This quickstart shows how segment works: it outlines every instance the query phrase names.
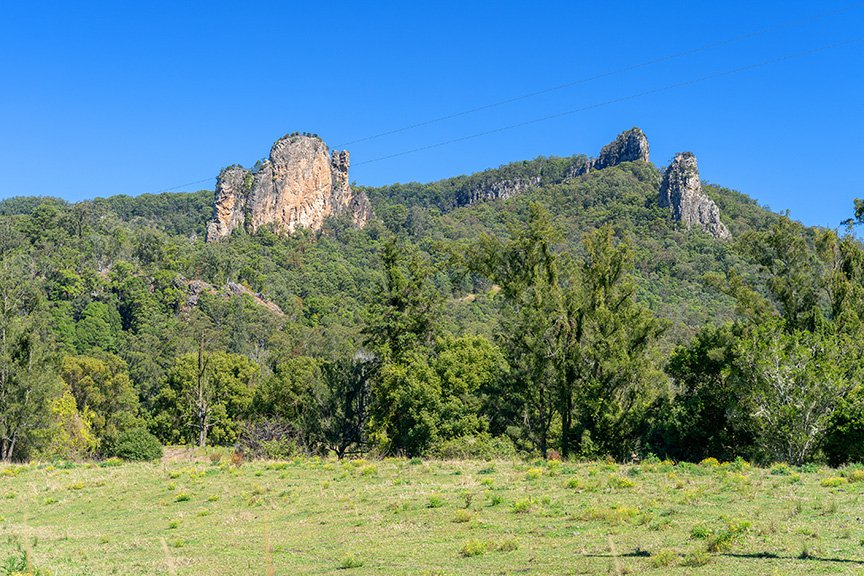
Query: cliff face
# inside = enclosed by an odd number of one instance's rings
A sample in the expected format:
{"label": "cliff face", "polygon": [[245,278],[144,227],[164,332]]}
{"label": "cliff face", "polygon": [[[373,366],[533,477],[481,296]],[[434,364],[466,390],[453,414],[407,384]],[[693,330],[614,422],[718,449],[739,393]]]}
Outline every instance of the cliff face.
{"label": "cliff face", "polygon": [[496,199],[505,199],[542,184],[552,184],[559,183],[564,179],[580,176],[588,173],[592,170],[601,170],[625,162],[640,161],[649,162],[649,145],[646,137],[640,128],[635,127],[618,135],[615,140],[602,148],[597,158],[587,159],[583,156],[577,157],[565,173],[554,178],[539,175],[535,176],[515,178],[505,178],[483,182],[461,191],[457,196],[456,205],[463,206]]}
{"label": "cliff face", "polygon": [[719,209],[715,203],[703,193],[700,180],[696,158],[691,152],[678,153],[671,164],[665,172],[659,194],[659,206],[670,209],[674,220],[684,223],[687,228],[697,225],[716,238],[725,240],[731,237],[730,232],[720,219]]}
{"label": "cliff face", "polygon": [[468,205],[498,199],[505,199],[518,194],[530,188],[541,185],[541,176],[534,176],[532,177],[504,179],[495,181],[482,185],[476,185],[471,187],[466,197],[461,197],[457,200],[460,205]]}
{"label": "cliff face", "polygon": [[343,151],[330,153],[323,141],[316,137],[303,135],[291,135],[278,140],[271,149],[269,159],[264,161],[255,172],[236,165],[222,171],[217,181],[213,218],[207,228],[207,241],[218,241],[230,235],[233,230],[240,228],[253,232],[264,226],[273,225],[277,232],[289,234],[300,228],[319,230],[328,216],[349,213],[356,225],[362,227],[371,216],[371,206],[364,193],[354,194],[349,185],[348,173],[350,162],[349,152]]}
{"label": "cliff face", "polygon": [[592,170],[600,170],[617,165],[624,162],[643,161],[650,162],[649,146],[647,138],[640,128],[635,127],[618,135],[615,140],[602,148],[598,157],[587,162],[575,165],[571,171],[572,176],[584,175]]}

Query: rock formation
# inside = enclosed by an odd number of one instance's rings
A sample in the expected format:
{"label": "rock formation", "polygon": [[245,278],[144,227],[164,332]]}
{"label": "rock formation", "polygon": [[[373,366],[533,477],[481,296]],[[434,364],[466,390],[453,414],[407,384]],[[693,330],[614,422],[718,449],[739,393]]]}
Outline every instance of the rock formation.
{"label": "rock formation", "polygon": [[272,225],[277,232],[290,234],[300,227],[319,231],[328,215],[350,214],[355,224],[361,228],[371,216],[371,206],[364,192],[355,194],[349,185],[348,171],[351,159],[347,151],[333,151],[332,156],[323,141],[315,136],[292,134],[277,141],[271,149],[269,158],[251,171],[237,165],[224,169],[218,176],[213,218],[207,229],[207,242],[218,241],[230,235],[233,230],[240,228],[253,232],[264,226]]}
{"label": "rock formation", "polygon": [[[647,139],[641,129],[635,127],[619,134],[615,140],[602,148],[598,157],[589,159],[581,155],[574,158],[571,165],[563,174],[563,180],[586,174],[593,170],[600,170],[614,166],[624,162],[639,161],[649,162],[649,147]],[[483,178],[480,182],[469,180],[469,185],[457,192],[455,206],[464,206],[486,201],[508,198],[543,184],[556,184],[562,182],[562,177],[560,173],[553,177],[538,175],[519,177]]]}
{"label": "rock formation", "polygon": [[634,127],[618,135],[615,140],[602,148],[598,157],[585,162],[580,162],[574,165],[569,176],[577,176],[589,173],[592,170],[600,170],[617,165],[624,162],[640,161],[649,162],[650,158],[649,151],[649,146],[647,138],[640,128]]}
{"label": "rock formation", "polygon": [[483,184],[474,184],[467,192],[467,194],[461,194],[457,199],[458,205],[470,205],[479,202],[489,201],[497,199],[505,199],[521,193],[526,190],[540,185],[542,180],[540,176],[534,176],[522,178],[511,178],[498,180]]}
{"label": "rock formation", "polygon": [[672,163],[665,171],[660,189],[659,200],[660,206],[671,210],[673,219],[684,223],[689,228],[696,224],[716,238],[725,240],[731,237],[730,232],[720,219],[719,209],[715,203],[703,193],[699,175],[696,158],[691,152],[684,152],[676,155]]}

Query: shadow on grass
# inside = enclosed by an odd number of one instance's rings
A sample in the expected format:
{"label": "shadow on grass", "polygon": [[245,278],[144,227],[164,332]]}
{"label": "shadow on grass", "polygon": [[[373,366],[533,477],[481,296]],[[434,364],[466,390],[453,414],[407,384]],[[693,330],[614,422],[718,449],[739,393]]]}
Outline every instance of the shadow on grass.
{"label": "shadow on grass", "polygon": [[[719,556],[743,559],[762,559],[785,560],[795,560],[819,562],[851,564],[859,564],[864,565],[864,559],[835,558],[829,557],[822,557],[810,554],[794,556],[792,555],[781,555],[771,552],[765,552],[743,553],[731,553],[731,552],[715,554],[715,556]],[[615,557],[624,558],[643,558],[653,556],[648,550],[637,549],[633,551],[619,554],[604,553],[582,554],[583,557],[606,558],[611,558]],[[684,555],[679,554],[683,559]]]}

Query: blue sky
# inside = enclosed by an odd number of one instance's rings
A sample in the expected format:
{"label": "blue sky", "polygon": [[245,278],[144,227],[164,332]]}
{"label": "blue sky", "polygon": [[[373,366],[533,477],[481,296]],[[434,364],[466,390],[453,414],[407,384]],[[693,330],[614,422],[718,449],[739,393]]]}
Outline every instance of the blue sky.
{"label": "blue sky", "polygon": [[[806,224],[835,225],[851,213],[853,196],[864,196],[859,169],[864,155],[864,2],[499,2],[461,2],[300,3],[148,2],[8,2],[0,25],[0,196],[52,195],[75,200],[105,195],[210,188],[220,168],[233,163],[254,164],[280,135],[293,131],[316,132],[332,147],[351,141],[352,179],[365,185],[432,180],[544,155],[594,154],[620,131],[638,124],[649,137],[653,162],[663,166],[678,150],[696,153],[704,179],[745,192],[775,210],[787,209]],[[372,135],[576,81],[572,86],[384,137],[353,142]],[[378,158],[597,104],[589,110],[383,160]],[[612,101],[706,77],[710,79],[616,102]],[[773,63],[730,74],[721,73],[766,61]]]}

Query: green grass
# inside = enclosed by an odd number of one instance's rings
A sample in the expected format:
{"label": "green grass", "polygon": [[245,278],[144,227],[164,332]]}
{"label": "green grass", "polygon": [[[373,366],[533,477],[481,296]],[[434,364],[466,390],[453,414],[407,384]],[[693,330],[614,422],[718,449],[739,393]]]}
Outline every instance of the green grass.
{"label": "green grass", "polygon": [[631,466],[598,463],[449,462],[388,459],[372,463],[300,458],[285,462],[247,462],[239,467],[207,458],[150,464],[0,466],[0,567],[25,547],[33,566],[57,576],[271,574],[294,574],[472,575],[477,574],[864,574],[864,485],[855,469],[764,469],[737,464],[678,465],[657,462]]}

